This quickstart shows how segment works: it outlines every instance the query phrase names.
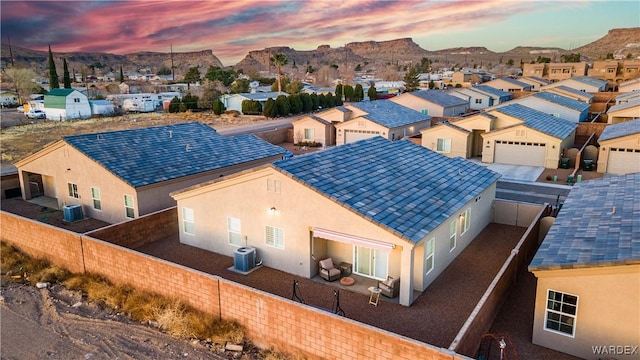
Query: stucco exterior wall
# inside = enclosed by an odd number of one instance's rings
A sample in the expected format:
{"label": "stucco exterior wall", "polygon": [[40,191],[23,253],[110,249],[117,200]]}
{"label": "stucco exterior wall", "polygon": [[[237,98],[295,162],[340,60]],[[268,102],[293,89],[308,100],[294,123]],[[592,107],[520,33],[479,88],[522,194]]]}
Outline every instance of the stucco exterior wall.
{"label": "stucco exterior wall", "polygon": [[316,116],[317,116],[327,121],[332,122],[342,122],[346,121],[350,118],[351,114],[351,112],[347,112],[339,110],[334,108],[335,109],[331,109],[317,113]]}
{"label": "stucco exterior wall", "polygon": [[442,106],[422,99],[410,93],[404,93],[404,94],[388,99],[391,101],[419,112],[423,112],[424,109],[428,110],[427,115],[434,117],[452,116],[448,114],[445,114],[445,108]]}
{"label": "stucco exterior wall", "polygon": [[399,140],[405,137],[409,137],[414,136],[419,134],[422,129],[427,129],[432,125],[430,120],[420,122],[410,124],[406,126],[394,128],[389,129],[388,134],[388,139]]}
{"label": "stucco exterior wall", "polygon": [[598,156],[597,167],[597,172],[602,173],[607,172],[609,157],[611,152],[610,149],[611,147],[628,149],[633,149],[640,150],[640,133],[631,135],[618,138],[611,139],[603,141],[599,141],[600,149],[599,147],[600,152]]}
{"label": "stucco exterior wall", "polygon": [[[294,130],[294,141],[297,143],[301,141],[314,141],[321,144],[326,145],[334,145],[335,142],[330,133],[330,129],[334,126],[323,124],[309,117],[305,117],[293,123]],[[314,134],[313,138],[309,139],[305,138],[305,129],[314,129]]]}
{"label": "stucco exterior wall", "polygon": [[640,113],[640,106],[636,106],[607,113],[607,117],[608,119],[607,124],[614,124],[638,118]]}
{"label": "stucco exterior wall", "polygon": [[571,121],[576,123],[582,121],[582,116],[580,112],[569,108],[546,101],[535,97],[531,96],[517,100],[518,103],[528,107],[548,114],[552,114],[563,119]]}
{"label": "stucco exterior wall", "polygon": [[[637,302],[640,297],[640,264],[591,268],[533,271],[537,279],[537,284],[532,343],[590,360],[613,357],[621,360],[638,358],[638,353],[628,357],[623,354],[610,354],[606,355],[594,353],[593,346],[640,346],[640,307]],[[577,296],[578,300],[575,324],[575,337],[545,330],[545,315],[548,289]]]}
{"label": "stucco exterior wall", "polygon": [[379,132],[379,135],[387,139],[391,140],[391,136],[388,131],[390,130],[385,127],[363,118],[356,118],[340,124],[336,124],[336,145],[342,145],[347,143],[346,138],[346,130],[364,131]]}
{"label": "stucco exterior wall", "polygon": [[440,153],[443,155],[452,158],[456,157],[469,158],[470,156],[471,142],[472,140],[471,133],[465,133],[447,126],[441,125],[422,131],[422,140],[421,145],[433,151],[437,151],[437,139],[451,139],[451,151],[447,153]]}
{"label": "stucco exterior wall", "polygon": [[452,122],[457,126],[461,127],[470,131],[475,130],[483,130],[487,132],[490,131],[494,128],[494,124],[495,120],[493,120],[485,116],[478,115],[474,115]]}

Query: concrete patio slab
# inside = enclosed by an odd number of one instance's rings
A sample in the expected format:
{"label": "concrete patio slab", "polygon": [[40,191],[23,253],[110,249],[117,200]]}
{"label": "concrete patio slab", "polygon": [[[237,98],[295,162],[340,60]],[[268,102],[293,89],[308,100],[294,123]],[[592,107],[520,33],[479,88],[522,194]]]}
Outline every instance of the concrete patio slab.
{"label": "concrete patio slab", "polygon": [[488,169],[501,174],[503,176],[499,180],[510,180],[531,182],[535,182],[543,171],[544,171],[544,167],[538,167],[521,165],[517,165],[501,164],[494,163],[487,165]]}

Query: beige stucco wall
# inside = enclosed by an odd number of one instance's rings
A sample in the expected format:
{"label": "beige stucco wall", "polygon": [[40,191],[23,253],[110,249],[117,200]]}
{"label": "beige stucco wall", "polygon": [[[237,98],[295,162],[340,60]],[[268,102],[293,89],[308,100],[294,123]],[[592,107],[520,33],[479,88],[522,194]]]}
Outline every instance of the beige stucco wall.
{"label": "beige stucco wall", "polygon": [[635,106],[615,111],[607,113],[608,119],[608,124],[614,124],[619,123],[638,118],[640,113],[640,106]]}
{"label": "beige stucco wall", "polygon": [[437,139],[451,139],[451,151],[448,153],[440,153],[443,155],[451,158],[455,157],[470,158],[471,144],[472,140],[471,133],[465,133],[447,126],[440,125],[435,127],[421,131],[422,137],[421,145],[436,152],[437,146]]}
{"label": "beige stucco wall", "polygon": [[400,140],[405,137],[411,137],[420,134],[421,130],[429,128],[431,125],[431,120],[427,120],[410,124],[405,126],[393,128],[388,129],[388,139]]}
{"label": "beige stucco wall", "polygon": [[332,122],[343,122],[349,119],[351,115],[351,112],[347,112],[337,109],[333,108],[328,110],[317,113],[316,116],[327,121]]}
{"label": "beige stucco wall", "polygon": [[[326,145],[334,145],[334,141],[330,133],[330,129],[332,128],[332,125],[326,125],[319,122],[309,117],[305,117],[298,120],[293,123],[294,139],[296,143],[300,141],[314,141],[321,144]],[[304,137],[305,129],[314,129],[314,139],[307,139]]]}
{"label": "beige stucco wall", "polygon": [[487,132],[494,129],[494,123],[496,120],[491,119],[485,116],[479,115],[475,115],[467,117],[453,122],[451,122],[455,125],[463,128],[470,131],[475,130],[483,130]]}
{"label": "beige stucco wall", "polygon": [[616,148],[633,149],[640,149],[640,133],[626,136],[603,141],[599,141],[600,148],[600,152],[598,156],[597,167],[597,172],[602,173],[607,172],[609,156],[610,156],[610,148],[612,147]]}
{"label": "beige stucco wall", "polygon": [[427,109],[430,116],[435,117],[440,117],[444,116],[444,109],[442,106],[424,100],[410,93],[405,93],[394,97],[388,100],[401,105],[422,113],[422,110]]}
{"label": "beige stucco wall", "polygon": [[[545,168],[552,169],[557,169],[563,146],[572,142],[575,137],[575,131],[565,139],[561,140],[526,127],[522,125],[519,125],[488,133],[482,134],[484,146],[484,150],[482,154],[482,162],[489,163],[494,163],[495,154],[496,140],[545,143]],[[516,130],[525,130],[525,136],[516,136]]]}
{"label": "beige stucco wall", "polygon": [[[424,259],[414,260],[413,243],[402,239],[350,210],[284,175],[270,166],[234,176],[221,181],[207,184],[174,194],[178,204],[181,242],[232,257],[238,247],[230,244],[228,240],[227,217],[240,218],[242,237],[247,239],[241,246],[255,246],[265,265],[303,277],[313,277],[317,272],[317,261],[329,255],[333,257],[336,264],[342,261],[353,262],[353,246],[317,238],[312,239],[310,228],[317,227],[396,245],[389,253],[388,275],[401,278],[400,304],[408,305],[412,302],[414,271],[423,271]],[[489,221],[491,202],[495,196],[495,185],[481,195],[479,202],[472,201],[467,205],[472,207],[472,225],[467,233],[458,237],[458,247],[451,253],[437,260],[437,265],[443,268],[462,250]],[[265,225],[284,229],[284,249],[279,249],[265,244]],[[185,234],[183,222],[183,211],[184,207],[193,209],[195,221],[195,235]],[[437,240],[448,244],[448,219],[440,230],[446,235],[436,233]],[[280,193],[266,190],[268,179],[280,182]],[[436,276],[434,271],[433,276],[421,280],[414,288],[421,291]],[[415,270],[411,265],[411,260],[416,261]],[[268,210],[273,207],[277,209],[274,214]],[[437,245],[438,252],[444,246]],[[424,238],[432,238],[431,233]]]}
{"label": "beige stucco wall", "polygon": [[[614,354],[604,355],[594,354],[592,346],[640,346],[640,264],[576,269],[534,271],[537,281],[533,333],[533,343],[590,360],[605,358],[628,359],[638,359],[638,353],[632,356]],[[573,337],[552,332],[544,329],[544,322],[548,289],[578,296],[577,314],[575,324],[575,336]]]}

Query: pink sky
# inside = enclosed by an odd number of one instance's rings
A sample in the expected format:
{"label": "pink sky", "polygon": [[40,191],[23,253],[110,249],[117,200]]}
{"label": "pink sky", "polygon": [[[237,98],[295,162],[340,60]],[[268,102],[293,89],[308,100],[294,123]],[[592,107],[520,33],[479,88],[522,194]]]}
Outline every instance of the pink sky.
{"label": "pink sky", "polygon": [[[298,50],[310,50],[324,44],[339,47],[350,42],[375,40],[380,41],[410,37],[427,51],[462,46],[484,46],[494,51],[504,51],[519,45],[530,46],[550,46],[567,48],[572,44],[582,45],[601,37],[611,28],[640,26],[637,19],[640,6],[638,1],[589,2],[556,1],[551,4],[537,1],[383,1],[346,0],[342,1],[317,0],[311,1],[294,0],[174,1],[0,1],[2,41],[10,37],[13,45],[44,51],[50,43],[53,52],[90,51],[120,54],[142,51],[168,52],[171,46],[175,52],[210,49],[226,65],[232,65],[239,61],[250,51],[275,46],[288,46]],[[605,12],[615,10],[619,14],[612,20]],[[600,20],[595,22],[592,18],[600,16]]]}

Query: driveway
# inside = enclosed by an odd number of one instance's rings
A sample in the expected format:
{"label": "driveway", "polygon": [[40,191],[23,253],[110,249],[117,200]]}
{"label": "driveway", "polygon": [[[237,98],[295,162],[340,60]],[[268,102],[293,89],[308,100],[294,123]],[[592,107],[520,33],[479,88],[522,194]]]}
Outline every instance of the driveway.
{"label": "driveway", "polygon": [[543,171],[544,171],[544,167],[539,167],[520,165],[513,165],[493,163],[486,166],[491,170],[501,174],[502,176],[499,180],[510,180],[528,182],[535,182]]}

